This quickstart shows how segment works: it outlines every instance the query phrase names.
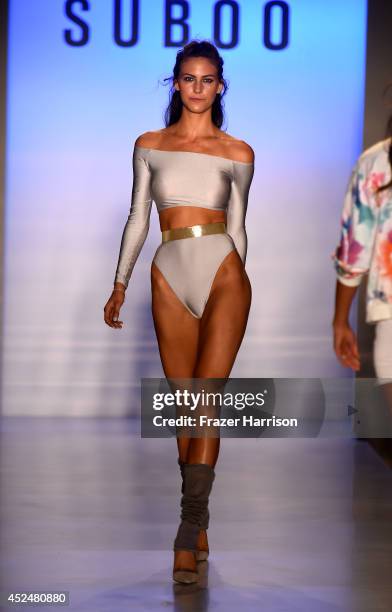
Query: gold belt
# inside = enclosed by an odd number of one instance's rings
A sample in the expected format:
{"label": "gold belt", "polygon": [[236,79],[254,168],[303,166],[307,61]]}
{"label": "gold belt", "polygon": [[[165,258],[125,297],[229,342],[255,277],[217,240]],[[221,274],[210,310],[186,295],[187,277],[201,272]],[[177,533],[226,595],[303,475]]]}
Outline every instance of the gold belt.
{"label": "gold belt", "polygon": [[226,226],[224,222],[217,222],[215,223],[211,223],[171,229],[162,231],[162,242],[167,242],[167,241],[193,237],[199,237],[205,235],[222,233],[226,233]]}

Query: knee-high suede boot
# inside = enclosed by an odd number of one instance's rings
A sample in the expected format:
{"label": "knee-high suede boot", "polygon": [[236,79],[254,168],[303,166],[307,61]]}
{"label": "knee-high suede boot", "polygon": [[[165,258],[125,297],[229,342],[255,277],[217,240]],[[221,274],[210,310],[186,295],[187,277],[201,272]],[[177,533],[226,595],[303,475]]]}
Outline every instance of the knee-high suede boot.
{"label": "knee-high suede boot", "polygon": [[[196,557],[198,551],[197,547],[201,522],[205,519],[208,506],[208,501],[215,475],[214,469],[207,464],[191,464],[185,463],[183,466],[183,493],[181,501],[181,520],[173,546],[174,551],[186,550],[194,553]],[[185,582],[195,581],[197,578],[197,573],[183,569],[173,572],[173,579]]]}

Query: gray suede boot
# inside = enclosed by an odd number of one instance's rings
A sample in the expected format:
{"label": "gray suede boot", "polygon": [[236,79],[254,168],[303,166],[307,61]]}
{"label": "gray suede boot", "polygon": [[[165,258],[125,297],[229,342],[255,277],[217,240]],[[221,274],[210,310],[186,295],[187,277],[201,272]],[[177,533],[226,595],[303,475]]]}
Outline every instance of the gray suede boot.
{"label": "gray suede boot", "polygon": [[[196,556],[196,561],[204,561],[208,559],[209,553],[209,549],[207,540],[207,536],[205,533],[205,537],[200,538],[200,532],[199,534],[199,539]],[[200,521],[200,530],[208,531],[210,514],[209,516],[208,502],[207,506]],[[185,493],[184,492],[184,467],[185,463],[178,458],[178,463],[180,468],[182,480],[181,494]]]}
{"label": "gray suede boot", "polygon": [[[190,464],[186,463],[182,466],[183,476],[183,493],[181,501],[181,522],[173,546],[174,551],[186,550],[194,553],[195,559],[198,552],[198,539],[202,521],[205,520],[208,505],[208,501],[215,475],[214,469],[207,464]],[[173,577],[175,581],[191,583],[197,581],[198,575],[194,570],[182,569],[173,571]]]}

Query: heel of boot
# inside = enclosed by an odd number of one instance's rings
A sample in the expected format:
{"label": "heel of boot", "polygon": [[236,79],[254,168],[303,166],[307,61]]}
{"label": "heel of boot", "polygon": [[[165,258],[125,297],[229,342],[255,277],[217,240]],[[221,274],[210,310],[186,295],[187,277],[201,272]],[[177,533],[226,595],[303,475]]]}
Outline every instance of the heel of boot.
{"label": "heel of boot", "polygon": [[209,556],[209,547],[207,535],[207,531],[205,527],[201,527],[198,538],[197,547],[196,559],[198,562],[207,560]]}

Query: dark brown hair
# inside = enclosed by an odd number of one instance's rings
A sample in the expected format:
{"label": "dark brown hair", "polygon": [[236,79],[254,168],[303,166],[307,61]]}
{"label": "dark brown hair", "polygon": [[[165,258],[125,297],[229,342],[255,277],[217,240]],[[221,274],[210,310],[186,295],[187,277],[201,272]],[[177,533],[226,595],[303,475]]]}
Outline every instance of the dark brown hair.
{"label": "dark brown hair", "polygon": [[222,99],[228,87],[228,83],[223,76],[223,67],[224,61],[214,44],[206,40],[193,40],[177,52],[176,61],[173,70],[173,75],[164,79],[164,81],[171,81],[172,85],[169,95],[169,103],[165,111],[164,116],[165,127],[167,127],[177,122],[181,116],[183,104],[180,96],[180,92],[175,89],[174,82],[179,76],[181,64],[185,59],[196,57],[203,57],[208,59],[216,66],[218,79],[223,85],[222,92],[217,94],[213,103],[211,111],[211,117],[214,124],[220,129],[224,121],[224,107]]}

